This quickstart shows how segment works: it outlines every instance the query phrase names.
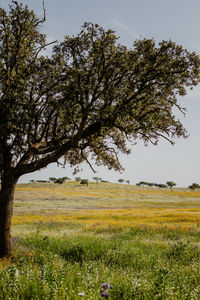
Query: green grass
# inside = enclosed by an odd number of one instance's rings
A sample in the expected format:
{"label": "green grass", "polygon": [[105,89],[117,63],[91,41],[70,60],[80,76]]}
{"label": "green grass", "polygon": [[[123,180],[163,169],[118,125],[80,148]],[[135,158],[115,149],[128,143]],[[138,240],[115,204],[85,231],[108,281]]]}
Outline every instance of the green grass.
{"label": "green grass", "polygon": [[18,225],[13,228],[14,244],[14,252],[12,263],[0,268],[0,299],[80,299],[79,293],[85,292],[84,299],[104,299],[100,294],[100,285],[106,282],[112,285],[112,289],[108,291],[110,299],[200,299],[200,293],[199,279],[200,271],[199,261],[200,253],[198,246],[199,236],[189,232],[152,231],[144,228],[140,229],[133,228],[128,230],[97,232],[83,232],[81,228],[72,228],[64,224],[47,224],[34,225],[36,224]]}
{"label": "green grass", "polygon": [[[0,300],[15,299],[61,300],[68,299],[105,299],[106,295],[111,299],[200,299],[200,266],[199,262],[200,256],[200,230],[175,230],[164,228],[151,229],[147,226],[123,228],[112,228],[112,227],[88,229],[81,224],[75,223],[58,223],[51,221],[48,222],[13,224],[12,228],[13,244],[13,257],[11,261],[0,261]],[[111,208],[127,207],[127,200],[132,207],[142,207],[147,205],[157,207],[169,208],[171,204],[176,207],[193,207],[200,207],[200,200],[195,193],[193,199],[187,190],[183,191],[190,196],[183,198],[174,194],[167,200],[166,192],[155,194],[148,194],[145,201],[145,193],[142,188],[140,198],[134,192],[136,188],[132,186],[118,185],[93,185],[88,188],[77,186],[73,183],[64,186],[59,186],[49,185],[50,195],[40,194],[39,188],[46,189],[47,185],[30,185],[30,190],[26,192],[28,198],[27,202],[20,198],[25,191],[19,189],[16,194],[15,214],[35,214],[42,212],[52,214],[55,210],[55,203],[65,211],[78,210],[80,203],[84,203],[82,207],[99,208],[100,203],[107,208],[110,201],[109,196],[109,188],[116,189],[116,194],[112,192],[113,199]],[[104,291],[104,298],[100,293],[102,283],[108,283],[113,287]],[[66,194],[62,192],[63,188],[71,189],[70,204],[68,202]],[[106,198],[104,202],[94,195],[102,194]],[[86,193],[72,195],[75,189]],[[194,201],[195,206],[189,201],[190,197]],[[84,204],[86,196],[89,202]],[[52,200],[46,199],[48,195]],[[129,195],[128,201],[125,195]],[[151,198],[149,203],[147,198]]]}

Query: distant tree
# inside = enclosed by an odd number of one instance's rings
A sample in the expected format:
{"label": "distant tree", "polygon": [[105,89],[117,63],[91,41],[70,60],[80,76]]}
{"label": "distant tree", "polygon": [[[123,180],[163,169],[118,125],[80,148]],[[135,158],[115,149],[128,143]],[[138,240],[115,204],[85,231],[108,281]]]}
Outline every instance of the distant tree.
{"label": "distant tree", "polygon": [[57,184],[62,184],[66,181],[65,180],[64,178],[58,178],[57,180],[56,178],[56,181],[53,182]]}
{"label": "distant tree", "polygon": [[29,180],[30,183],[34,183],[36,181],[34,180]]}
{"label": "distant tree", "polygon": [[191,53],[171,41],[163,41],[158,44],[152,39],[137,40],[130,49],[119,44],[116,36],[113,30],[105,30],[100,26],[89,23],[85,23],[80,33],[76,36],[66,36],[64,41],[56,44],[49,56],[44,56],[43,51],[48,44],[45,35],[40,33],[41,25],[45,20],[45,12],[43,20],[38,19],[28,7],[13,0],[8,12],[0,7],[0,166],[1,181],[0,200],[0,258],[11,256],[12,249],[10,231],[15,187],[18,180],[22,175],[37,171],[51,163],[57,162],[63,156],[65,165],[76,167],[75,172],[81,163],[85,161],[94,169],[90,161],[90,157],[99,165],[104,165],[111,169],[119,170],[123,169],[118,158],[119,152],[127,154],[131,153],[126,144],[126,140],[134,142],[138,139],[142,139],[146,145],[149,142],[156,145],[159,139],[163,138],[172,143],[175,137],[187,137],[186,131],[180,121],[176,119],[175,108],[184,113],[184,109],[178,104],[180,97],[186,94],[187,88],[196,85],[199,80],[199,71],[200,59],[195,53]]}
{"label": "distant tree", "polygon": [[58,184],[62,184],[67,180],[72,180],[70,178],[66,177],[63,177],[59,178],[52,178],[54,179],[53,182]]}
{"label": "distant tree", "polygon": [[119,179],[118,182],[123,183],[124,181],[124,179]]}
{"label": "distant tree", "polygon": [[195,187],[193,185],[189,185],[188,188],[192,190],[195,190]]}
{"label": "distant tree", "polygon": [[54,177],[49,177],[49,181],[54,182],[58,179]]}
{"label": "distant tree", "polygon": [[68,180],[72,180],[68,177],[62,177],[62,178],[64,181]]}
{"label": "distant tree", "polygon": [[36,180],[37,183],[47,183],[49,181],[45,180]]}
{"label": "distant tree", "polygon": [[167,181],[166,183],[169,188],[173,188],[175,186],[177,186],[175,185],[177,184],[172,181]]}
{"label": "distant tree", "polygon": [[79,177],[75,177],[75,181],[81,181],[81,178]]}
{"label": "distant tree", "polygon": [[156,183],[152,184],[156,187],[162,188],[166,188],[167,186],[167,185],[159,183],[158,184]]}
{"label": "distant tree", "polygon": [[163,184],[158,184],[157,186],[161,188],[167,188],[167,185]]}
{"label": "distant tree", "polygon": [[142,185],[141,181],[135,184],[138,186],[141,186]]}
{"label": "distant tree", "polygon": [[126,180],[127,184],[130,184],[130,180]]}
{"label": "distant tree", "polygon": [[93,178],[96,182],[97,183],[102,180],[100,177],[93,177]]}
{"label": "distant tree", "polygon": [[135,185],[141,186],[142,185],[148,185],[148,182],[140,181],[140,182]]}
{"label": "distant tree", "polygon": [[144,187],[144,185],[149,186],[153,186],[162,188],[166,188],[168,186],[164,184],[152,183],[141,181],[135,185],[139,186],[143,185]]}
{"label": "distant tree", "polygon": [[200,188],[200,185],[196,183],[194,183],[191,185],[187,187],[191,189],[191,190],[195,190],[196,188]]}
{"label": "distant tree", "polygon": [[200,188],[200,185],[196,183],[193,183],[193,186],[196,188],[194,189],[199,188]]}

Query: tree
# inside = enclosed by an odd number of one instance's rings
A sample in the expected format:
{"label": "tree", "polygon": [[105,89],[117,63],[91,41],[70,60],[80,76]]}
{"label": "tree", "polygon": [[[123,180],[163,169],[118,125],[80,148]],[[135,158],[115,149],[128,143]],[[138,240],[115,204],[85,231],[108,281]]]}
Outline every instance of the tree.
{"label": "tree", "polygon": [[81,181],[81,178],[79,177],[75,177],[75,181]]}
{"label": "tree", "polygon": [[53,183],[59,184],[63,184],[65,180],[64,178],[60,178],[56,179],[57,180]]}
{"label": "tree", "polygon": [[93,178],[96,182],[97,183],[102,180],[100,177],[93,177]]}
{"label": "tree", "polygon": [[58,179],[54,177],[49,177],[49,181],[54,182]]}
{"label": "tree", "polygon": [[37,183],[47,183],[49,181],[45,180],[36,180]]}
{"label": "tree", "polygon": [[68,181],[72,180],[68,177],[66,176],[61,178],[65,181],[70,180]]}
{"label": "tree", "polygon": [[77,171],[80,164],[85,160],[94,171],[92,160],[98,165],[105,165],[110,169],[123,170],[118,157],[119,151],[126,154],[131,153],[126,144],[127,140],[135,145],[136,139],[142,139],[145,144],[151,143],[156,144],[161,136],[173,144],[173,137],[187,137],[187,132],[174,114],[175,108],[184,114],[184,109],[178,104],[178,99],[186,94],[186,88],[196,85],[199,80],[199,71],[200,59],[195,53],[191,53],[171,41],[163,41],[158,44],[152,39],[137,40],[131,49],[118,44],[116,34],[111,30],[105,30],[100,26],[89,23],[85,23],[79,34],[71,37],[66,36],[63,42],[57,43],[48,57],[44,56],[43,51],[48,45],[45,35],[40,33],[40,25],[45,19],[45,12],[42,20],[38,19],[33,11],[13,0],[7,11],[0,9],[0,159],[1,188],[0,195],[0,257],[10,256],[12,251],[10,232],[10,227],[13,210],[13,199],[16,183],[22,175],[33,172],[45,167],[51,163],[57,162],[63,157],[63,165],[69,165]]}
{"label": "tree", "polygon": [[154,186],[161,188],[167,188],[167,185],[163,184],[154,184]]}
{"label": "tree", "polygon": [[191,185],[187,187],[191,189],[191,190],[195,190],[196,188],[200,188],[200,185],[196,183],[194,183]]}
{"label": "tree", "polygon": [[118,181],[119,183],[123,183],[124,181],[124,179],[119,179]]}
{"label": "tree", "polygon": [[172,181],[167,181],[166,183],[169,188],[173,188],[175,186],[177,186],[175,185],[177,184]]}
{"label": "tree", "polygon": [[130,184],[130,180],[126,180],[127,184]]}
{"label": "tree", "polygon": [[67,180],[72,180],[68,177],[57,178],[53,177],[49,177],[49,180],[53,182],[58,184],[62,184]]}

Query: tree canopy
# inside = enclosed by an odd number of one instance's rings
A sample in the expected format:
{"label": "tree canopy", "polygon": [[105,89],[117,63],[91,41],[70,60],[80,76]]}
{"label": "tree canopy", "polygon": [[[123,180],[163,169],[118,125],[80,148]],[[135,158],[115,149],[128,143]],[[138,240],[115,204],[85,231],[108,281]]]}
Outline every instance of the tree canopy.
{"label": "tree canopy", "polygon": [[172,181],[167,181],[166,183],[169,188],[174,188],[172,187],[176,186],[176,183]]}
{"label": "tree canopy", "polygon": [[0,208],[5,207],[9,201],[12,188],[20,176],[36,171],[64,157],[64,165],[70,165],[76,168],[85,160],[93,170],[92,160],[98,165],[105,165],[110,169],[123,170],[118,157],[119,152],[127,154],[131,152],[127,145],[127,141],[134,143],[140,138],[146,143],[156,144],[161,136],[173,144],[175,137],[186,137],[187,133],[180,121],[176,118],[175,109],[184,114],[184,110],[179,103],[180,96],[186,95],[187,88],[198,84],[200,59],[196,54],[188,51],[171,41],[161,41],[158,45],[154,39],[146,39],[136,40],[131,48],[119,44],[117,36],[113,30],[106,30],[97,24],[85,23],[80,32],[74,36],[66,36],[63,41],[55,43],[51,55],[45,56],[44,50],[48,45],[45,35],[40,33],[41,25],[45,19],[39,20],[28,7],[13,0],[7,12],[0,7],[0,164],[0,170],[2,181],[0,196]]}
{"label": "tree canopy", "polygon": [[186,87],[197,84],[199,75],[199,57],[194,53],[190,53],[171,41],[163,41],[158,44],[152,39],[136,40],[131,50],[119,44],[113,30],[105,30],[97,24],[85,23],[80,33],[75,36],[66,36],[64,41],[54,47],[52,55],[47,58],[40,54],[47,44],[44,35],[38,32],[40,22],[29,9],[14,1],[8,15],[1,9],[0,49],[1,53],[0,68],[1,73],[0,110],[1,155],[5,161],[6,152],[10,154],[10,158],[6,159],[16,170],[18,176],[41,168],[52,162],[56,162],[61,156],[65,156],[65,163],[76,165],[91,158],[95,159],[97,164],[104,164],[110,168],[121,169],[121,165],[117,158],[118,151],[129,153],[126,144],[127,139],[134,142],[139,138],[147,142],[157,143],[159,137],[163,137],[170,141],[176,136],[186,136],[186,132],[179,120],[175,119],[174,108],[183,111],[176,98],[186,94]]}

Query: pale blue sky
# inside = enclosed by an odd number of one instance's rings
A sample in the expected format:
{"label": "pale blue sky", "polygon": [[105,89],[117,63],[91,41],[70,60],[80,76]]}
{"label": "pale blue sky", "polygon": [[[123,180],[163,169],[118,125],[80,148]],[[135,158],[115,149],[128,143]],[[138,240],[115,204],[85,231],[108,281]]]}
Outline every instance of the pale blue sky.
{"label": "pale blue sky", "polygon": [[[200,55],[200,0],[194,0],[97,0],[46,0],[45,3],[47,14],[47,21],[41,28],[42,32],[46,33],[49,40],[62,40],[63,36],[78,33],[84,22],[92,22],[97,23],[106,28],[112,28],[120,38],[119,42],[130,47],[135,39],[144,38],[155,38],[156,41],[171,39],[191,51],[195,51]],[[186,140],[178,139],[173,147],[165,141],[161,141],[159,145],[146,147],[140,141],[136,146],[132,147],[132,154],[128,156],[121,156],[121,160],[122,164],[125,168],[125,172],[122,174],[107,170],[103,167],[97,169],[98,173],[95,176],[90,169],[84,165],[84,171],[77,176],[90,179],[94,176],[102,177],[103,179],[115,182],[120,178],[127,180],[129,179],[133,184],[142,180],[151,182],[164,183],[168,180],[172,180],[176,182],[178,186],[187,186],[193,182],[200,183],[200,120],[199,116],[200,108],[200,86],[198,86],[186,96],[180,100],[187,109],[187,114],[185,118],[180,117],[191,136]],[[52,165],[42,171],[29,174],[21,178],[21,183],[30,179],[47,179],[51,176],[59,177],[66,176],[73,178],[72,171],[68,166],[65,170]],[[42,0],[23,0],[23,2],[36,11],[37,15],[42,16]],[[10,0],[0,0],[1,7],[7,8]]]}

